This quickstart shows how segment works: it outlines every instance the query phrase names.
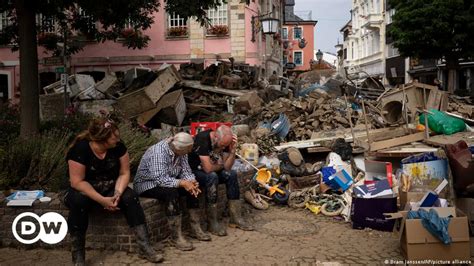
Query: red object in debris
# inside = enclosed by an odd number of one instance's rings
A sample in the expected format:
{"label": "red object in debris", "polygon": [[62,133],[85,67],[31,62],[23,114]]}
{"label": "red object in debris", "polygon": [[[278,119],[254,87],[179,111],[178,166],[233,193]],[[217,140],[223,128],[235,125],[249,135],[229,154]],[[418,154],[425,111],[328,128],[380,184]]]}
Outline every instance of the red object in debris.
{"label": "red object in debris", "polygon": [[203,131],[211,129],[212,130],[216,130],[219,126],[224,125],[231,127],[233,123],[229,122],[192,122],[191,125],[191,135],[194,136],[200,132]]}
{"label": "red object in debris", "polygon": [[464,192],[470,193],[474,193],[474,178],[473,174],[474,170],[474,162],[472,159],[472,155],[466,142],[461,140],[454,144],[450,144],[446,145],[446,152],[449,159],[449,163],[453,173],[454,189],[458,192],[462,194]]}

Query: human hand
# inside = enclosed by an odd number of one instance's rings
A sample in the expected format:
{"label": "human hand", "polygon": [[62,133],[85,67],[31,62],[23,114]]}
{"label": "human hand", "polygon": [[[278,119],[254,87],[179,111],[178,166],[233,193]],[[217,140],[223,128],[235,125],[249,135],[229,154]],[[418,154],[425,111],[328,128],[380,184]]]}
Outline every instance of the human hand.
{"label": "human hand", "polygon": [[229,147],[229,149],[230,153],[231,153],[235,154],[236,152],[237,147],[238,139],[237,135],[233,134],[233,136],[232,141]]}
{"label": "human hand", "polygon": [[189,181],[191,180],[181,180],[180,182],[180,186],[182,187],[188,192],[192,195],[196,197],[202,191],[199,189],[199,185],[197,181],[195,180]]}
{"label": "human hand", "polygon": [[115,190],[114,193],[113,197],[114,201],[113,201],[116,206],[118,206],[119,200],[120,202],[121,195],[122,193],[117,190]]}
{"label": "human hand", "polygon": [[118,200],[114,197],[103,197],[103,198],[100,203],[104,208],[105,209],[109,211],[116,211],[121,209],[117,207],[118,203]]}

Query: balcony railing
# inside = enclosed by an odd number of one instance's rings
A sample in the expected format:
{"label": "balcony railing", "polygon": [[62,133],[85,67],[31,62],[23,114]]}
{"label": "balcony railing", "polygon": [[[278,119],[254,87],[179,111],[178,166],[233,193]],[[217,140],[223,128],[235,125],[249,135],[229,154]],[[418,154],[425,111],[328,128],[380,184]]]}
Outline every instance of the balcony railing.
{"label": "balcony railing", "polygon": [[371,28],[379,28],[382,24],[384,20],[382,14],[376,13],[374,14],[370,14],[362,18],[366,18],[364,22],[363,20],[362,27]]}

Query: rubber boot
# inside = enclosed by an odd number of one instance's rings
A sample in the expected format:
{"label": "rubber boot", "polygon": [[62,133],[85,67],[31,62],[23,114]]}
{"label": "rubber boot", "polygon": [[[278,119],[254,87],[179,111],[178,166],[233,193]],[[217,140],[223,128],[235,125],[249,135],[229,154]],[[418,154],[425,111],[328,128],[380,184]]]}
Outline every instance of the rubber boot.
{"label": "rubber boot", "polygon": [[196,239],[200,240],[201,241],[211,241],[211,236],[207,233],[206,233],[202,230],[200,220],[201,222],[200,215],[200,209],[189,209],[190,219],[190,226]]}
{"label": "rubber boot", "polygon": [[181,215],[178,215],[174,216],[169,216],[168,219],[170,227],[171,232],[171,236],[172,242],[177,249],[184,251],[189,251],[194,249],[192,243],[185,239],[182,233],[182,217]]}
{"label": "rubber boot", "polygon": [[208,207],[208,214],[209,228],[209,232],[210,232],[215,235],[220,236],[226,236],[227,232],[225,227],[220,225],[218,221],[217,214],[217,204],[209,204]]}
{"label": "rubber boot", "polygon": [[243,219],[241,213],[241,201],[239,200],[229,200],[229,205],[230,219],[229,226],[232,227],[236,227],[246,231],[252,231],[255,229]]}
{"label": "rubber boot", "polygon": [[76,231],[78,232],[71,232],[70,234],[71,246],[71,253],[72,257],[73,265],[78,266],[84,266],[85,264],[85,232],[81,231]]}
{"label": "rubber boot", "polygon": [[163,261],[164,259],[162,254],[155,251],[151,245],[149,240],[149,236],[147,228],[145,224],[140,225],[136,226],[133,229],[135,234],[136,240],[139,250],[139,257],[140,257],[149,261],[153,263],[158,263]]}

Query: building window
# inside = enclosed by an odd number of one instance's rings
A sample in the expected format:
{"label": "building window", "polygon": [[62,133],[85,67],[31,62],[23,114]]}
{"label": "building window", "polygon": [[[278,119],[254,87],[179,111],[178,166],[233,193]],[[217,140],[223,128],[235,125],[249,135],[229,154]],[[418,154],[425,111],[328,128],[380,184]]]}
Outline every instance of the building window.
{"label": "building window", "polygon": [[295,51],[294,54],[294,64],[297,66],[302,66],[303,64],[303,52],[301,51]]}
{"label": "building window", "polygon": [[187,31],[187,18],[180,17],[180,16],[174,13],[171,15],[170,13],[168,16],[168,28],[167,35],[170,37],[174,37],[187,36],[188,32]]}
{"label": "building window", "polygon": [[282,28],[282,40],[288,40],[288,28]]}
{"label": "building window", "polygon": [[2,12],[4,13],[0,13],[0,30],[2,30],[6,27],[11,24],[11,22],[9,18],[8,17],[7,12]]}
{"label": "building window", "polygon": [[168,28],[186,27],[187,25],[187,18],[183,18],[178,15],[174,13],[171,15],[170,13],[168,16]]}
{"label": "building window", "polygon": [[398,56],[400,55],[398,49],[394,47],[393,43],[387,46],[388,51],[387,52],[387,57],[393,57]]}
{"label": "building window", "polygon": [[303,29],[300,27],[294,27],[293,31],[294,33],[293,39],[301,39],[303,36]]}
{"label": "building window", "polygon": [[222,3],[222,0],[221,3],[216,9],[212,10],[208,10],[207,13],[211,26],[224,25],[228,26],[228,8],[226,3]]}
{"label": "building window", "polygon": [[395,9],[391,9],[389,10],[388,10],[386,18],[387,21],[386,22],[387,24],[391,24],[393,21],[393,16],[395,13]]}
{"label": "building window", "polygon": [[41,14],[37,14],[36,17],[36,25],[38,25],[40,29],[41,32],[46,33],[56,33],[56,24],[54,18],[48,17]]}
{"label": "building window", "polygon": [[80,7],[78,12],[82,20],[86,22],[87,24],[86,32],[83,33],[90,33],[95,31],[96,27],[96,22],[92,15],[86,14],[88,13],[81,8]]}

